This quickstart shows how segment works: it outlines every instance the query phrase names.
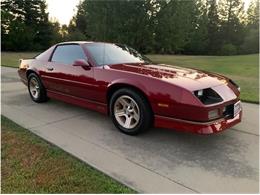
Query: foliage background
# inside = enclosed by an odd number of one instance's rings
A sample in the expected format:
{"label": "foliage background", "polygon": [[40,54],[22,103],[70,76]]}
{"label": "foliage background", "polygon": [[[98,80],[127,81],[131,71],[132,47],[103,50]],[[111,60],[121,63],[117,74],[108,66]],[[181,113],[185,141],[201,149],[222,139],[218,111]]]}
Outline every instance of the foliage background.
{"label": "foliage background", "polygon": [[119,0],[115,1],[95,0],[82,0],[78,6],[77,12],[71,20],[70,25],[61,25],[56,21],[49,21],[46,9],[46,2],[43,0],[2,0],[1,10],[2,50],[7,51],[39,51],[47,49],[48,47],[57,42],[74,40],[89,40],[125,43],[144,53],[212,55],[227,55],[259,53],[259,0],[252,0],[247,10],[244,9],[244,4],[242,0],[167,0]]}

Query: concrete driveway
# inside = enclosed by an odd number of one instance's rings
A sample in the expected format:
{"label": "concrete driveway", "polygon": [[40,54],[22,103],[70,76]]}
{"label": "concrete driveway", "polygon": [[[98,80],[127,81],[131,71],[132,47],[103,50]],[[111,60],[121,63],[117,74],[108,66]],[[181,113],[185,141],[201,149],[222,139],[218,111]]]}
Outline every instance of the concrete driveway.
{"label": "concrete driveway", "polygon": [[122,134],[115,128],[109,118],[98,113],[53,100],[42,104],[37,104],[31,101],[26,88],[19,80],[15,69],[2,67],[2,114],[41,137],[105,173],[140,192],[148,193],[259,193],[259,148],[258,105],[243,103],[244,115],[242,123],[222,133],[208,136],[203,136],[160,129],[152,129],[146,133],[135,137]]}

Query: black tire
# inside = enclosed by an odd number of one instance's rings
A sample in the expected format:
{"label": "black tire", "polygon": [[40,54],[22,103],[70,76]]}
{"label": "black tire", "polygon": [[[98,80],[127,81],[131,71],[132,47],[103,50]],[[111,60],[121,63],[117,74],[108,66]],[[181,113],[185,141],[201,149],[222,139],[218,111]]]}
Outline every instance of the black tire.
{"label": "black tire", "polygon": [[[33,73],[31,73],[30,75],[29,73],[28,80],[28,85],[27,83],[29,93],[32,100],[35,102],[39,103],[46,102],[48,99],[47,95],[46,90],[43,85],[40,79],[37,74]],[[31,88],[30,86],[30,82],[31,84],[32,80],[38,84],[38,91],[39,89],[37,97],[35,97],[32,93],[30,89]]]}
{"label": "black tire", "polygon": [[[153,114],[150,106],[146,99],[142,94],[135,90],[130,88],[122,88],[113,93],[112,97],[110,99],[110,115],[115,126],[122,132],[129,135],[136,135],[147,130],[152,126],[153,122]],[[118,99],[124,96],[131,97],[135,102],[137,104],[139,108],[138,112],[140,117],[139,116],[139,121],[135,127],[131,128],[126,128],[121,125],[120,125],[115,116],[114,110],[115,104]]]}

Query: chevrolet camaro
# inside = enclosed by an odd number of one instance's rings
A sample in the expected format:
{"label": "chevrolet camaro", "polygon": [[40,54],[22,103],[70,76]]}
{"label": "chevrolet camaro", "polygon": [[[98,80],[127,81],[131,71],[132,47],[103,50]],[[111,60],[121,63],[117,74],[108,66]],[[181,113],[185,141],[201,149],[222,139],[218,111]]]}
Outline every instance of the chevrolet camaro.
{"label": "chevrolet camaro", "polygon": [[235,125],[241,121],[242,111],[240,100],[239,101],[240,90],[239,86],[232,80],[221,75],[200,70],[180,67],[172,65],[160,64],[153,63],[146,57],[142,55],[135,50],[123,44],[119,44],[96,42],[85,42],[66,42],[57,44],[40,54],[31,59],[26,59],[20,60],[20,66],[18,72],[22,82],[27,85],[30,96],[33,101],[38,103],[47,101],[50,98],[57,99],[110,115],[115,126],[124,133],[131,135],[137,134],[148,129],[152,126],[202,134],[210,134],[222,131]]}

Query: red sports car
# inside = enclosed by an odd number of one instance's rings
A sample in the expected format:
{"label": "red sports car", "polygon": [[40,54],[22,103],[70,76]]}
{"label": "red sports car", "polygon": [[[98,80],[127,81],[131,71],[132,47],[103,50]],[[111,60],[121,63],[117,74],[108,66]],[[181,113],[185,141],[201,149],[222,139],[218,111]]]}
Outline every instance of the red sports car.
{"label": "red sports car", "polygon": [[33,101],[40,103],[48,100],[48,97],[57,99],[101,112],[110,115],[115,126],[121,131],[127,134],[133,135],[139,133],[148,129],[152,126],[205,134],[215,133],[231,127],[241,121],[242,111],[239,98],[240,92],[239,86],[231,80],[223,76],[203,71],[163,64],[154,64],[147,58],[128,46],[122,44],[118,44],[95,42],[65,42],[53,46],[44,52],[32,59],[21,60],[21,62],[18,72],[23,83],[27,85],[29,93]]}

